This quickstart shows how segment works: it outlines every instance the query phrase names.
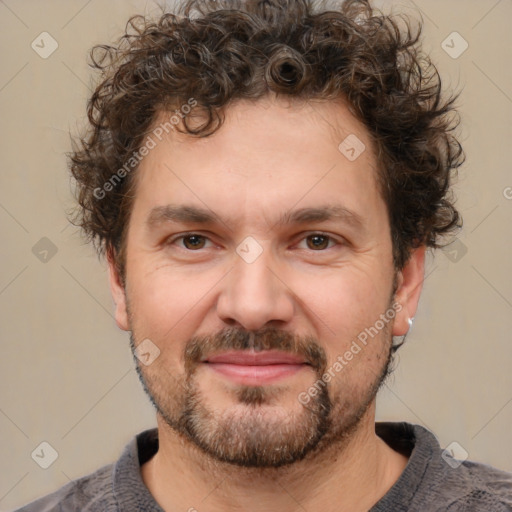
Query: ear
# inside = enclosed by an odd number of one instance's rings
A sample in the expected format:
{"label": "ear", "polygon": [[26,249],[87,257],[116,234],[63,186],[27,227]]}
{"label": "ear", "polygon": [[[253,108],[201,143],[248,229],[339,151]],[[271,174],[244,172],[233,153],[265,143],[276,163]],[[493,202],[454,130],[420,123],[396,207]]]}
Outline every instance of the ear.
{"label": "ear", "polygon": [[406,335],[410,327],[409,320],[415,316],[424,279],[425,252],[427,247],[422,246],[412,251],[411,255],[403,269],[399,272],[397,277],[398,281],[397,288],[395,295],[395,302],[401,305],[401,309],[397,311],[393,327],[393,336],[401,336]]}
{"label": "ear", "polygon": [[126,294],[120,278],[114,258],[111,252],[107,252],[107,256],[110,288],[112,297],[115,305],[115,319],[119,328],[126,331],[130,330],[129,325],[126,301]]}

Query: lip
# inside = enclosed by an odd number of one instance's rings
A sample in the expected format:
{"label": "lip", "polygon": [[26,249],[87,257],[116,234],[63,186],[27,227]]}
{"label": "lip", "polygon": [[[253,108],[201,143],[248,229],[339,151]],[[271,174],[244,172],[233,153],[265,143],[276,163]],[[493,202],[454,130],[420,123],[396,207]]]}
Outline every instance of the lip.
{"label": "lip", "polygon": [[237,383],[247,385],[263,385],[295,375],[306,368],[311,366],[300,357],[289,353],[274,351],[268,351],[256,352],[252,350],[247,351],[234,351],[226,352],[209,356],[203,361],[204,365],[217,373]]}
{"label": "lip", "polygon": [[239,365],[250,366],[258,366],[284,364],[306,364],[305,360],[299,356],[285,352],[272,350],[270,351],[261,351],[247,350],[241,351],[234,350],[212,355],[205,358],[203,362],[214,363],[219,363]]}

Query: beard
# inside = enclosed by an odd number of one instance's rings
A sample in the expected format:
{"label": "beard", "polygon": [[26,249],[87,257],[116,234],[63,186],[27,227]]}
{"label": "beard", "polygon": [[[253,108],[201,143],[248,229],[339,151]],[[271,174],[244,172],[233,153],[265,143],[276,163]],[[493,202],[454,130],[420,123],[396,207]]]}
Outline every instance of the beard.
{"label": "beard", "polygon": [[217,409],[210,402],[207,389],[201,388],[201,363],[209,354],[230,350],[278,350],[301,356],[311,367],[320,382],[327,368],[327,355],[315,338],[295,335],[286,331],[270,328],[255,332],[232,328],[227,328],[213,335],[192,337],[187,342],[183,353],[184,373],[171,373],[162,362],[164,358],[159,357],[149,366],[144,366],[135,356],[135,336],[132,329],[130,340],[138,375],[145,391],[161,417],[169,427],[183,439],[188,440],[212,461],[250,468],[280,468],[340,447],[351,438],[374,400],[378,390],[389,374],[392,357],[391,336],[387,325],[382,333],[384,340],[373,340],[383,346],[376,358],[381,361],[379,371],[372,374],[362,390],[345,378],[346,368],[330,382],[322,385],[306,405],[298,400],[298,391],[293,397],[292,406],[283,407],[283,396],[290,396],[290,389],[276,384],[261,386],[238,385],[228,390],[235,405]]}

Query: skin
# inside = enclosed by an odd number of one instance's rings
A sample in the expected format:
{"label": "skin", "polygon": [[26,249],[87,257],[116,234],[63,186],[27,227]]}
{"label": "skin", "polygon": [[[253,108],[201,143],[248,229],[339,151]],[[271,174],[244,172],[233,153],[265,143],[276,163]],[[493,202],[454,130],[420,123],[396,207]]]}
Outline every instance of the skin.
{"label": "skin", "polygon": [[[377,163],[368,132],[342,101],[297,103],[269,97],[256,102],[240,101],[227,108],[222,129],[202,140],[171,131],[140,163],[126,246],[126,288],[122,286],[112,258],[109,262],[111,290],[116,306],[116,321],[120,328],[132,332],[133,347],[148,338],[161,352],[150,366],[138,365],[142,381],[159,410],[157,416],[160,443],[158,453],[141,468],[143,480],[163,510],[256,511],[270,510],[295,511],[299,505],[309,511],[367,511],[393,486],[407,464],[407,457],[394,451],[375,434],[375,394],[387,367],[391,337],[406,334],[417,307],[424,271],[424,246],[414,251],[405,267],[397,273],[393,266],[389,219],[376,180]],[[214,456],[220,449],[241,450],[264,439],[273,454],[282,445],[284,454],[293,439],[301,440],[314,431],[318,417],[297,399],[321,377],[321,370],[309,365],[279,381],[260,386],[238,384],[202,363],[189,368],[185,354],[194,337],[203,353],[221,345],[224,329],[260,334],[270,327],[304,341],[325,356],[324,368],[332,367],[338,356],[345,354],[358,334],[373,325],[395,302],[401,306],[395,317],[331,379],[326,388],[331,407],[324,437],[290,463],[279,464],[276,458],[246,466]],[[205,208],[221,219],[212,223],[161,221],[148,228],[147,220],[153,208],[170,204]],[[198,421],[204,435],[213,432],[210,452],[177,428],[187,393],[196,392]],[[283,214],[302,208],[322,208],[327,205],[345,208],[355,216],[296,224],[278,223]],[[355,161],[349,161],[338,149],[339,142],[354,133],[367,148]],[[263,252],[249,264],[235,250],[248,235],[255,239]],[[176,237],[191,232],[207,237],[184,240]],[[316,238],[317,245],[312,244],[315,232],[332,238]],[[221,434],[227,431],[229,440],[223,442]],[[214,342],[208,345],[206,336],[214,336]],[[319,404],[315,396],[310,405]]]}

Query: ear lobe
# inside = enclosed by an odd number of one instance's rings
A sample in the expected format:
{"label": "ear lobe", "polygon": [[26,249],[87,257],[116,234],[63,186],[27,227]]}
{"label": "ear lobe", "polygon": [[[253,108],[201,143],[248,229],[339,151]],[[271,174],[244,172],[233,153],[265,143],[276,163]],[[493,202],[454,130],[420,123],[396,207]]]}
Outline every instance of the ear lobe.
{"label": "ear lobe", "polygon": [[107,255],[110,288],[112,297],[115,304],[115,317],[116,323],[121,330],[130,331],[126,302],[126,295],[124,287],[122,283],[112,254],[109,252]]}
{"label": "ear lobe", "polygon": [[401,305],[401,309],[397,312],[393,326],[393,336],[401,336],[406,335],[410,327],[410,320],[415,316],[424,279],[425,252],[427,247],[421,246],[412,251],[409,259],[403,269],[398,273],[397,288],[395,295],[395,301]]}

